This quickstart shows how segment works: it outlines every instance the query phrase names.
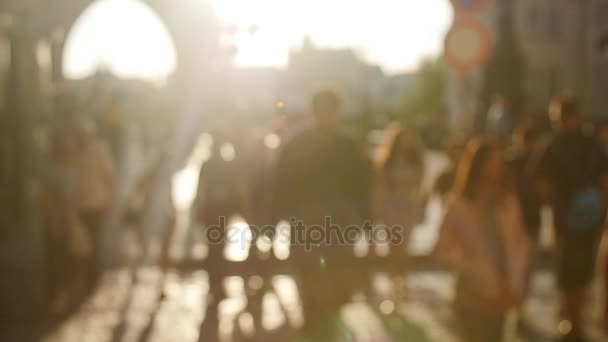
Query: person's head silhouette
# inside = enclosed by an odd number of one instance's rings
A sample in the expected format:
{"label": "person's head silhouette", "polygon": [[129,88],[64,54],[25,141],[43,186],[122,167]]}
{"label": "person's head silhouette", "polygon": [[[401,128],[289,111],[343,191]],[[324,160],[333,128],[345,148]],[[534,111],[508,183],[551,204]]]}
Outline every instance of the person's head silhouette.
{"label": "person's head silhouette", "polygon": [[575,98],[569,96],[557,97],[552,101],[549,109],[551,120],[556,128],[565,132],[575,132],[579,130],[581,123],[578,103]]}
{"label": "person's head silhouette", "polygon": [[342,98],[336,90],[327,88],[317,91],[312,98],[312,110],[317,126],[324,128],[328,128],[332,129],[336,127],[340,120],[341,114]]}

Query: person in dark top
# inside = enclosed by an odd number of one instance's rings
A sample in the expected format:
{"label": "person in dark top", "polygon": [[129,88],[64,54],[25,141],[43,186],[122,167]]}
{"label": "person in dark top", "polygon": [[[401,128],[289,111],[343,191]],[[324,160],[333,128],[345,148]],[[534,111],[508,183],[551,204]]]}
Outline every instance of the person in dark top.
{"label": "person in dark top", "polygon": [[[272,188],[274,181],[274,169],[276,157],[280,143],[280,139],[275,133],[269,133],[261,139],[252,142],[253,147],[249,152],[247,159],[247,173],[245,178],[247,187],[247,201],[249,205],[248,215],[245,219],[249,225],[255,227],[252,232],[252,245],[256,245],[257,239],[263,235],[271,239],[274,237],[274,225],[278,222],[272,222],[272,199],[273,193]],[[269,254],[264,257],[271,257]]]}
{"label": "person in dark top", "polygon": [[528,126],[519,131],[515,138],[517,149],[508,162],[513,184],[522,208],[522,213],[525,227],[533,244],[537,243],[540,229],[540,220],[541,200],[534,190],[533,171],[533,162],[537,154],[541,132],[534,126]]}
{"label": "person in dark top", "polygon": [[207,265],[210,298],[204,323],[206,334],[212,340],[217,340],[219,336],[219,305],[227,296],[223,284],[223,280],[226,275],[225,271],[227,262],[224,256],[224,252],[228,238],[229,221],[235,214],[243,215],[245,204],[244,191],[240,177],[236,152],[233,145],[220,134],[214,134],[210,158],[202,164],[199,175],[198,189],[193,206],[194,221],[203,227],[208,246]]}
{"label": "person in dark top", "polygon": [[[296,269],[304,314],[305,322],[301,332],[306,336],[313,336],[334,318],[340,307],[351,298],[353,282],[352,245],[340,242],[331,230],[337,229],[343,231],[349,227],[364,227],[364,221],[369,219],[371,164],[364,155],[358,143],[339,131],[341,98],[335,91],[327,89],[317,92],[312,99],[312,110],[315,121],[314,126],[299,133],[286,143],[279,155],[276,168],[273,202],[274,223],[286,219],[291,225],[291,259]],[[324,238],[311,241],[319,235],[319,227]],[[333,241],[326,240],[330,233]],[[304,233],[305,240],[298,239]],[[313,229],[318,233],[312,234]]]}
{"label": "person in dark top", "polygon": [[[515,191],[521,209],[522,221],[530,243],[531,255],[530,266],[526,275],[525,288],[526,293],[529,291],[534,269],[534,255],[539,243],[539,239],[541,223],[541,200],[534,188],[534,177],[533,168],[535,159],[538,155],[539,143],[541,132],[535,125],[529,125],[517,131],[514,137],[515,148],[512,155],[508,160],[508,168],[511,185]],[[533,331],[523,315],[519,315],[518,326],[521,333],[526,334]],[[521,303],[520,310],[523,310],[523,303]]]}
{"label": "person in dark top", "polygon": [[433,190],[435,194],[439,195],[442,201],[446,202],[449,194],[454,186],[456,174],[456,169],[464,150],[465,145],[464,140],[452,135],[447,135],[442,142],[442,153],[446,156],[448,165],[443,172],[439,174],[434,184]]}
{"label": "person in dark top", "polygon": [[557,276],[558,286],[564,296],[562,311],[565,320],[569,321],[571,329],[563,338],[567,341],[579,341],[584,340],[582,328],[582,315],[587,288],[593,277],[598,244],[602,234],[605,216],[605,190],[600,186],[601,180],[608,170],[608,161],[598,141],[593,136],[585,135],[582,130],[576,99],[564,97],[556,99],[552,104],[550,110],[551,116],[556,128],[556,135],[541,156],[536,168],[539,194],[552,205],[557,239]]}
{"label": "person in dark top", "polygon": [[[595,123],[595,130],[598,140],[602,146],[604,153],[608,153],[608,122],[607,118]],[[604,273],[603,284],[605,293],[608,293],[608,251],[605,247],[603,249],[602,255],[600,255],[604,262]],[[605,296],[603,306],[603,326],[604,332],[608,334],[608,296]],[[608,178],[602,178],[602,186],[604,187],[608,185]],[[608,239],[605,235],[604,239],[605,243]]]}
{"label": "person in dark top", "polygon": [[315,127],[304,130],[292,138],[280,152],[279,159],[277,163],[275,195],[273,201],[274,214],[280,218],[289,218],[310,207],[323,207],[326,214],[331,214],[346,209],[355,213],[364,219],[369,217],[371,170],[371,163],[363,154],[358,143],[339,130],[341,98],[333,91],[324,89],[314,96],[312,105],[315,122]]}

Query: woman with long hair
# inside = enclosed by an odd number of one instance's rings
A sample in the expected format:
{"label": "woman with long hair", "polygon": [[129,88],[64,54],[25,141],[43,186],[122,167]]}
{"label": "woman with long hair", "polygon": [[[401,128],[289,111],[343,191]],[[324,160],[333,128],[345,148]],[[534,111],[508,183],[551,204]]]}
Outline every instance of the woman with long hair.
{"label": "woman with long hair", "polygon": [[388,138],[380,148],[377,163],[374,191],[373,209],[375,222],[384,224],[391,233],[391,238],[399,234],[402,238],[398,240],[392,240],[389,249],[389,272],[396,278],[405,272],[407,261],[407,250],[409,234],[413,226],[421,222],[424,216],[424,201],[421,195],[421,188],[424,170],[424,147],[420,138],[417,134],[398,125],[394,125],[388,129]]}
{"label": "woman with long hair", "polygon": [[463,341],[473,342],[480,341],[502,341],[504,320],[506,312],[520,303],[524,295],[530,245],[524,227],[519,204],[509,185],[505,170],[505,159],[501,148],[493,143],[474,139],[467,145],[457,172],[455,186],[448,205],[448,210],[444,219],[434,254],[437,259],[447,265],[458,277],[456,288],[455,313]]}

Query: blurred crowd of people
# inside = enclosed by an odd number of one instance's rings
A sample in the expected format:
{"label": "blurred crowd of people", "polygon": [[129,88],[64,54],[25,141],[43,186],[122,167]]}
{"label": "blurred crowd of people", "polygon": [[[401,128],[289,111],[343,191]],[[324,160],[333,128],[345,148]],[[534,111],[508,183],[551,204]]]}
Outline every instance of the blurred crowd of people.
{"label": "blurred crowd of people", "polygon": [[[261,238],[276,238],[276,222],[285,221],[291,224],[290,264],[298,282],[305,321],[300,333],[304,341],[329,340],[341,330],[333,328],[339,308],[359,293],[369,291],[371,275],[378,267],[389,274],[399,289],[411,262],[408,252],[410,231],[424,220],[428,196],[441,196],[447,210],[431,257],[457,275],[454,312],[463,341],[501,341],[507,312],[522,309],[529,289],[538,250],[543,205],[553,208],[556,242],[553,256],[557,283],[563,297],[560,328],[566,341],[584,341],[582,313],[588,288],[595,273],[595,265],[604,228],[608,187],[605,127],[584,130],[575,98],[558,97],[550,107],[553,131],[544,131],[536,125],[523,125],[510,134],[491,132],[462,139],[445,137],[443,152],[453,166],[436,179],[432,188],[424,188],[427,148],[417,131],[395,123],[383,129],[383,142],[377,147],[365,139],[357,139],[342,130],[340,118],[341,98],[337,92],[326,88],[314,94],[311,103],[312,120],[308,125],[270,130],[257,141],[239,141],[229,129],[212,132],[213,142],[208,159],[202,164],[192,211],[193,226],[202,226],[208,241],[207,269],[211,296],[207,317],[211,322],[225,296],[222,280],[226,271],[224,252],[230,218],[240,214],[253,229],[252,246]],[[49,169],[41,183],[41,206],[45,219],[50,302],[56,303],[65,284],[95,285],[100,274],[101,233],[116,202],[116,158],[91,123],[71,116],[55,130],[49,157]],[[164,220],[160,263],[165,271],[169,266],[169,252],[175,224],[176,210],[171,201],[171,182],[162,166],[169,161],[167,156],[157,158],[130,190],[118,222],[121,226],[134,227],[143,250],[147,249],[148,220]],[[368,257],[377,253],[372,236],[379,225],[397,240],[391,240],[380,264],[374,264],[375,270],[357,261],[353,251],[353,240],[369,243]],[[329,235],[328,217],[333,227],[357,227],[355,237],[341,241],[302,243],[294,237],[322,226]],[[162,196],[160,207],[150,204]]]}
{"label": "blurred crowd of people", "polygon": [[[596,272],[596,264],[605,225],[608,167],[602,125],[593,126],[583,122],[576,99],[567,95],[553,99],[548,111],[552,129],[545,129],[538,123],[527,123],[515,128],[512,135],[504,133],[511,130],[504,123],[500,129],[488,129],[486,133],[460,144],[450,140],[446,142],[446,152],[457,167],[441,176],[436,183],[436,191],[446,196],[447,212],[444,218],[434,256],[459,274],[456,290],[455,310],[465,341],[501,341],[506,313],[513,309],[521,310],[528,294],[534,269],[538,262],[541,245],[542,212],[544,208],[551,208],[553,232],[555,240],[550,255],[560,295],[561,307],[557,330],[564,341],[586,341],[583,316],[589,288]],[[488,114],[488,126],[496,127],[497,116]],[[520,326],[524,331],[528,328],[522,319]]]}
{"label": "blurred crowd of people", "polygon": [[49,293],[48,298],[52,306],[63,306],[64,298],[62,291],[74,291],[73,286],[92,288],[97,282],[100,272],[99,265],[100,239],[105,217],[112,204],[114,188],[114,163],[109,147],[99,138],[95,125],[91,122],[82,121],[70,113],[52,135],[45,178],[40,181],[40,205],[45,224],[45,243],[47,280]]}
{"label": "blurred crowd of people", "polygon": [[[261,173],[273,176],[247,202],[237,195],[249,192],[233,190],[218,183],[213,185],[234,194],[216,202],[219,209],[209,210],[209,195],[202,211],[216,213],[202,220],[203,227],[233,213],[248,211],[235,203],[255,203],[258,207],[247,220],[258,224],[290,221],[293,235],[298,234],[298,223],[304,230],[323,225],[328,234],[327,217],[344,229],[354,225],[360,228],[361,236],[381,224],[389,230],[400,229],[403,238],[389,243],[389,250],[380,267],[399,284],[408,268],[408,238],[413,227],[425,219],[426,200],[432,193],[442,195],[447,208],[433,257],[458,275],[454,311],[464,341],[499,341],[502,337],[506,313],[522,308],[528,292],[539,246],[542,207],[547,206],[553,209],[556,241],[553,256],[558,287],[563,297],[559,330],[565,340],[584,341],[583,313],[587,290],[593,277],[603,231],[606,205],[608,167],[605,148],[600,139],[601,126],[594,130],[584,128],[575,98],[557,97],[549,111],[554,129],[545,132],[537,125],[527,124],[515,129],[512,135],[505,134],[506,128],[463,139],[445,138],[445,154],[454,166],[439,177],[431,191],[423,187],[426,147],[416,132],[396,124],[384,129],[384,143],[371,149],[367,142],[351,138],[340,129],[340,97],[330,90],[316,93],[312,102],[313,124],[295,131],[278,150],[274,161]],[[317,340],[316,331],[328,332],[320,326],[329,324],[341,305],[349,301],[356,292],[367,289],[371,271],[355,261],[350,244],[319,244],[310,249],[291,239],[292,260],[298,277],[306,320],[303,331]],[[213,173],[202,167],[201,184],[212,184],[208,177]],[[222,177],[232,178],[227,166]],[[257,212],[266,213],[263,219],[254,217]]]}

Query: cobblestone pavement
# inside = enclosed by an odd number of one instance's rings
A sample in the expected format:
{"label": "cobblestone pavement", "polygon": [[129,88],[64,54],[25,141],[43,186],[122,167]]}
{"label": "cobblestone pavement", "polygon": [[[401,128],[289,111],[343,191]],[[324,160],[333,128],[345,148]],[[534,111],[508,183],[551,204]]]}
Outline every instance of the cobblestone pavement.
{"label": "cobblestone pavement", "polygon": [[[45,337],[43,341],[54,342],[156,341],[171,342],[205,341],[205,309],[207,301],[207,277],[204,271],[181,273],[171,272],[163,278],[157,268],[142,268],[135,275],[127,269],[119,269],[106,272],[98,289],[72,316]],[[408,293],[406,298],[395,303],[391,298],[391,282],[384,275],[376,275],[374,287],[379,299],[354,302],[345,307],[342,313],[343,320],[352,330],[357,341],[392,341],[379,317],[381,311],[393,310],[413,327],[422,332],[420,341],[456,341],[451,320],[450,302],[454,280],[450,275],[443,272],[413,272],[406,279]],[[290,341],[294,336],[294,329],[302,320],[295,283],[289,276],[276,276],[262,300],[263,313],[260,321],[246,310],[248,288],[261,280],[256,278],[245,280],[239,277],[228,277],[225,282],[229,298],[220,304],[219,327],[223,341]],[[534,332],[518,340],[514,336],[515,319],[510,319],[508,333],[511,341],[551,341],[557,337],[557,295],[555,291],[553,277],[547,272],[538,272],[535,278],[531,297],[526,306],[526,319]],[[605,341],[607,337],[601,335],[597,322],[599,307],[591,305],[588,331],[595,341]]]}

